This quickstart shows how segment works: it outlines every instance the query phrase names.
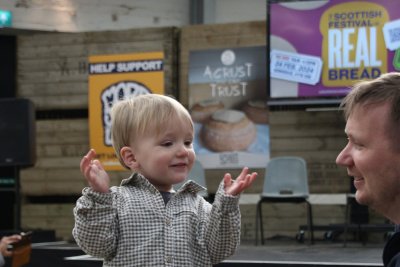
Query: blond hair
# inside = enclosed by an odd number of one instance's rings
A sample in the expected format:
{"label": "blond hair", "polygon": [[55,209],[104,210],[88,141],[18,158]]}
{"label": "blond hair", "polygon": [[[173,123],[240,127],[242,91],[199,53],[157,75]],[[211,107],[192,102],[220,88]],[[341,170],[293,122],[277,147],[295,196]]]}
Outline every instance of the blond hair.
{"label": "blond hair", "polygon": [[400,133],[400,73],[394,72],[383,74],[381,76],[373,80],[367,81],[361,81],[355,84],[350,92],[342,101],[341,106],[344,110],[345,119],[347,120],[357,106],[367,106],[388,103],[391,105],[389,118],[388,132],[393,140],[396,147],[400,149],[400,145],[397,145],[397,140]]}
{"label": "blond hair", "polygon": [[145,94],[117,102],[113,107],[111,113],[111,130],[113,147],[120,162],[125,168],[129,169],[123,161],[120,154],[121,148],[132,145],[136,140],[142,137],[146,134],[159,135],[169,122],[174,118],[185,119],[192,128],[194,128],[192,120],[190,115],[186,108],[176,100],[171,97],[157,94]]}

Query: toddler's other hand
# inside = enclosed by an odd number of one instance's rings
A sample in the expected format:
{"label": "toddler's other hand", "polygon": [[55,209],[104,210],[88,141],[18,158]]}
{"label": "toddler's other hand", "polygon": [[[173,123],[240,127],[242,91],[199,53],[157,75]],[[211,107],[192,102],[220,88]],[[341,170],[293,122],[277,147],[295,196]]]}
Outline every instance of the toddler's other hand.
{"label": "toddler's other hand", "polygon": [[94,149],[91,149],[82,159],[80,163],[80,169],[92,189],[97,192],[105,193],[109,192],[110,183],[110,179],[108,175],[101,164],[99,160],[95,159],[96,154]]}
{"label": "toddler's other hand", "polygon": [[255,172],[248,174],[249,170],[248,167],[244,167],[242,171],[235,181],[231,179],[231,174],[229,173],[225,174],[224,179],[224,183],[225,193],[229,195],[238,195],[251,185],[257,176],[258,174]]}

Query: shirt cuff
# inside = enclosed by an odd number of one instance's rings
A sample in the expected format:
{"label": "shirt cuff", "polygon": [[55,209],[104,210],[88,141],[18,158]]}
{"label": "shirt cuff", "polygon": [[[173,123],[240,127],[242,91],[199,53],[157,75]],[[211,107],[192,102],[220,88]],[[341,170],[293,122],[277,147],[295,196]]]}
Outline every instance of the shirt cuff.
{"label": "shirt cuff", "polygon": [[214,202],[223,213],[233,212],[238,210],[240,194],[238,195],[230,195],[225,193],[224,184],[223,180],[220,184],[216,194]]}
{"label": "shirt cuff", "polygon": [[87,187],[83,189],[82,194],[84,196],[92,200],[97,203],[101,204],[108,205],[112,203],[112,195],[111,191],[107,193],[102,193],[94,191],[92,188],[88,187]]}

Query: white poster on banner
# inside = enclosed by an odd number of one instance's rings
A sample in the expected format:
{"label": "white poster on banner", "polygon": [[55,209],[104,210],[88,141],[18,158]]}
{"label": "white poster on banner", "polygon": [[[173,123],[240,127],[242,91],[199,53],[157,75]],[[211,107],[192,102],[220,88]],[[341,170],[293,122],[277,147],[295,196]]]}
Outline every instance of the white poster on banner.
{"label": "white poster on banner", "polygon": [[226,168],[241,168],[245,166],[252,168],[261,168],[265,167],[269,158],[269,128],[266,81],[266,46],[259,47],[231,48],[210,50],[192,51],[189,57],[189,107],[191,115],[195,123],[195,139],[194,146],[197,157],[205,168],[211,169]]}

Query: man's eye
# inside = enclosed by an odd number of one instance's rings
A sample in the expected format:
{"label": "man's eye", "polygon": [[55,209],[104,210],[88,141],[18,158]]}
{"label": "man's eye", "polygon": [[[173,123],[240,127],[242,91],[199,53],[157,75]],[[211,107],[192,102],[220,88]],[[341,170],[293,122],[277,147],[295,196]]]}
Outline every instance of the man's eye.
{"label": "man's eye", "polygon": [[353,143],[354,147],[357,149],[362,149],[363,147],[363,145],[357,143]]}
{"label": "man's eye", "polygon": [[359,149],[363,148],[363,145],[354,141],[355,140],[348,139],[350,144],[356,149]]}

